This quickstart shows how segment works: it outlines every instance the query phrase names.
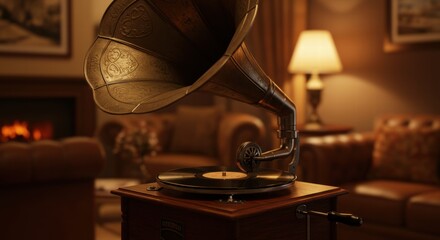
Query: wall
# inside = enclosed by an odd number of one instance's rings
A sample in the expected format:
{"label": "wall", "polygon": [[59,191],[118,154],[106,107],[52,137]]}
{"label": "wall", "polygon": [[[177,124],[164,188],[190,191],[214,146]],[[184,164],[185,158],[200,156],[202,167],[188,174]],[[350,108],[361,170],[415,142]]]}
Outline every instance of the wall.
{"label": "wall", "polygon": [[419,50],[409,50],[400,52],[388,53],[383,52],[383,45],[387,21],[386,15],[387,5],[385,0],[310,0],[308,21],[310,29],[327,29],[332,32],[344,69],[340,74],[323,76],[325,86],[322,103],[319,108],[320,115],[326,123],[344,124],[352,126],[358,131],[371,130],[373,120],[376,116],[387,113],[433,113],[440,114],[440,67],[440,48],[434,48]]}

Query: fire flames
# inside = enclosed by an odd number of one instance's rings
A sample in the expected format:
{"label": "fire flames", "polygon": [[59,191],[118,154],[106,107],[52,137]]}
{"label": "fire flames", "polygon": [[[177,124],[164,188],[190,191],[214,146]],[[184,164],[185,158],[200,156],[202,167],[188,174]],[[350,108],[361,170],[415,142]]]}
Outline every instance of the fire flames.
{"label": "fire flames", "polygon": [[1,142],[14,141],[36,141],[44,139],[48,139],[52,137],[52,129],[50,125],[46,124],[36,124],[30,129],[28,122],[24,121],[20,121],[16,120],[10,125],[5,125],[1,127],[1,133],[0,138]]}

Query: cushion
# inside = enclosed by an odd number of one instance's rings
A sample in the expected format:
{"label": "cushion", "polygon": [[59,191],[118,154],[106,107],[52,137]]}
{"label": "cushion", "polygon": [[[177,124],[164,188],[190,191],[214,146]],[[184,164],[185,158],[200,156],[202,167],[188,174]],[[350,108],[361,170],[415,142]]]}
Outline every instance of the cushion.
{"label": "cushion", "polygon": [[158,137],[161,152],[162,151],[167,151],[169,148],[171,141],[173,129],[172,117],[170,115],[161,113],[163,114],[151,114],[145,117],[145,121],[149,129],[150,128],[157,132],[156,133]]}
{"label": "cushion", "polygon": [[372,180],[354,184],[344,185],[343,188],[349,191],[349,194],[338,197],[338,210],[341,212],[346,212],[353,213],[362,217],[366,223],[368,222],[386,225],[401,226],[405,223],[405,211],[408,199],[419,194],[439,189],[435,186],[425,184],[388,180]]}
{"label": "cushion", "polygon": [[435,235],[440,236],[440,229],[438,225],[440,221],[440,189],[435,191],[429,191],[425,193],[416,195],[409,200],[407,206],[406,216],[407,226],[411,229],[417,231],[434,234]]}
{"label": "cushion", "polygon": [[217,153],[217,132],[219,121],[221,114],[219,109],[210,107],[196,107],[182,106],[178,107],[174,132],[169,151],[182,153],[203,154],[211,156],[215,156]]}
{"label": "cushion", "polygon": [[410,129],[402,127],[383,127],[378,133],[375,143],[373,153],[373,165],[370,171],[371,178],[380,178],[402,180],[412,181],[424,183],[439,183],[440,139],[440,130],[428,128]]}

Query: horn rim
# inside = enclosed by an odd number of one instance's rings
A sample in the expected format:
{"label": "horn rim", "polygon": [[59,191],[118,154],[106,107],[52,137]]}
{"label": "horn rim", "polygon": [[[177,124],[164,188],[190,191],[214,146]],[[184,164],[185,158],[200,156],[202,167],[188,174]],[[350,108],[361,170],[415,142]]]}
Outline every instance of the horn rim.
{"label": "horn rim", "polygon": [[[258,0],[248,0],[248,10],[237,25],[234,33],[223,55],[196,80],[192,84],[178,88],[174,90],[158,94],[149,98],[143,99],[136,104],[121,101],[115,98],[109,90],[110,83],[103,77],[101,67],[97,70],[90,67],[93,63],[94,59],[93,52],[101,49],[97,46],[97,42],[104,39],[98,35],[86,56],[84,66],[84,73],[87,81],[92,89],[95,103],[99,108],[105,112],[112,114],[149,113],[164,108],[178,101],[186,96],[203,87],[229,60],[237,49],[243,44],[246,36],[254,23],[258,8]],[[99,60],[101,60],[104,50],[99,55]],[[96,82],[102,83],[98,86]],[[107,96],[103,97],[106,94],[102,93],[106,92]],[[104,92],[101,88],[106,89]],[[162,104],[157,104],[159,102]]]}

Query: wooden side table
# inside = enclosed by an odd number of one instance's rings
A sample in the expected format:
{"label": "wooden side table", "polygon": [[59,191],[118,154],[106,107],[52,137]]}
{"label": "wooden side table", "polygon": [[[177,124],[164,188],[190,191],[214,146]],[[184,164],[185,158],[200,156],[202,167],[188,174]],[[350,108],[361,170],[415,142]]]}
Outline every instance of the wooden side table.
{"label": "wooden side table", "polygon": [[301,137],[320,136],[348,133],[352,131],[352,127],[341,125],[323,125],[319,127],[307,127],[304,125],[298,125],[298,130]]}
{"label": "wooden side table", "polygon": [[228,239],[247,240],[263,240],[306,239],[309,231],[311,239],[336,239],[336,224],[329,221],[325,218],[312,216],[305,218],[297,217],[296,210],[298,206],[306,204],[309,209],[326,212],[335,210],[337,197],[347,192],[341,188],[296,181],[289,189],[274,192],[252,195],[240,195],[236,197],[243,203],[226,203],[219,200],[219,196],[205,195],[194,195],[163,189],[156,191],[147,191],[148,187],[156,186],[156,183],[139,185],[121,188],[111,192],[121,197],[122,220],[122,240],[160,239],[169,240],[185,239],[200,240],[224,240]]}

